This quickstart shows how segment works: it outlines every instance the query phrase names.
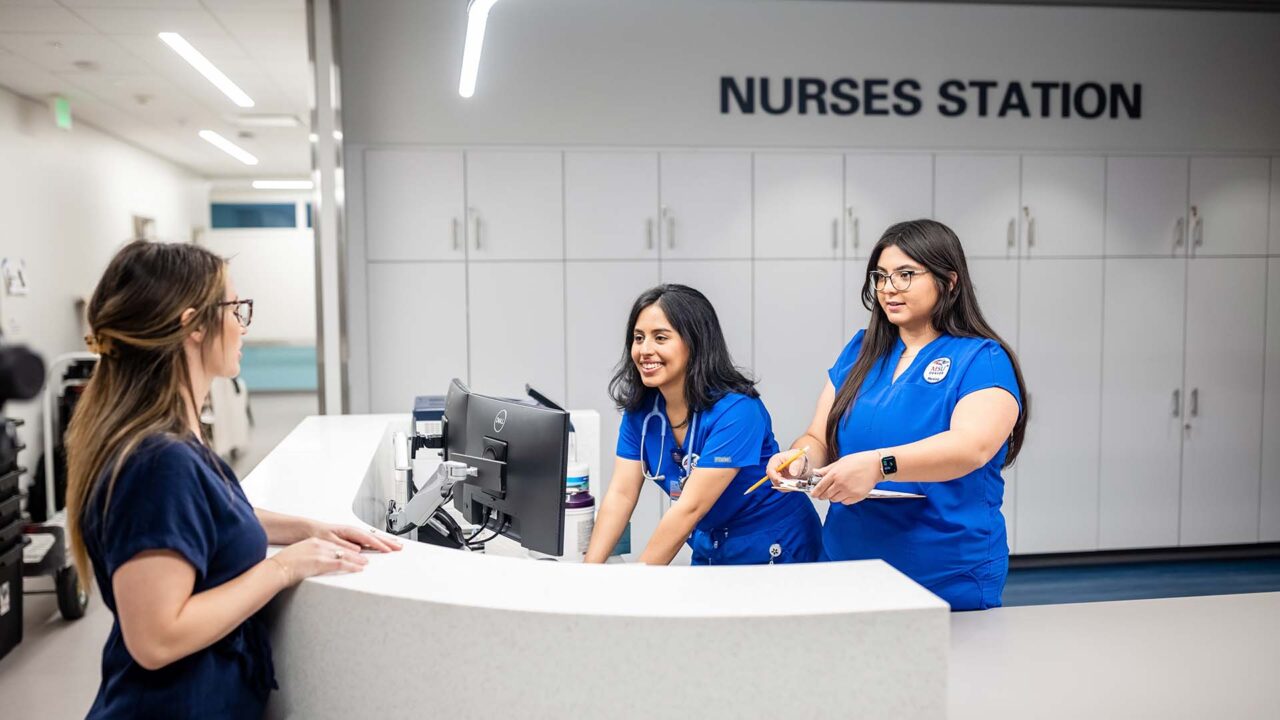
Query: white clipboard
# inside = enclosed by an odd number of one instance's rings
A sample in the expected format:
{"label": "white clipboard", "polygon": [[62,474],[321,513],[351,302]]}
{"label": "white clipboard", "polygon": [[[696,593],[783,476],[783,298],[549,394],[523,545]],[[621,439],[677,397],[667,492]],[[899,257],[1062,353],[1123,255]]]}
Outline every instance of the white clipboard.
{"label": "white clipboard", "polygon": [[[921,494],[904,492],[874,488],[865,499],[923,499],[926,497]],[[784,492],[802,492],[808,495],[812,488],[809,486],[800,486],[794,481],[782,481],[775,489]]]}

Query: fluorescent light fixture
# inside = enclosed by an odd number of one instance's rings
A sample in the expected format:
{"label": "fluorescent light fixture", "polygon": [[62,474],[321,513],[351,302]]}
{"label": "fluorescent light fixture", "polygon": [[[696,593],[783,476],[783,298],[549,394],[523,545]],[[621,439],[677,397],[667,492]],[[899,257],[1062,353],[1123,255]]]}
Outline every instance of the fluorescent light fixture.
{"label": "fluorescent light fixture", "polygon": [[287,114],[251,114],[235,116],[232,120],[237,126],[244,127],[271,128],[292,128],[301,126],[301,122],[295,115]]}
{"label": "fluorescent light fixture", "polygon": [[468,21],[459,88],[459,94],[466,99],[473,96],[475,88],[488,14],[490,10],[497,0],[471,0],[468,10]]}
{"label": "fluorescent light fixture", "polygon": [[255,102],[210,61],[179,34],[170,32],[161,32],[157,36],[236,104],[241,107],[253,107]]}
{"label": "fluorescent light fixture", "polygon": [[247,165],[256,165],[259,161],[255,156],[213,131],[209,130],[202,130],[198,133],[201,138]]}
{"label": "fluorescent light fixture", "polygon": [[309,180],[253,180],[252,185],[253,189],[266,190],[309,190],[313,189],[313,182]]}

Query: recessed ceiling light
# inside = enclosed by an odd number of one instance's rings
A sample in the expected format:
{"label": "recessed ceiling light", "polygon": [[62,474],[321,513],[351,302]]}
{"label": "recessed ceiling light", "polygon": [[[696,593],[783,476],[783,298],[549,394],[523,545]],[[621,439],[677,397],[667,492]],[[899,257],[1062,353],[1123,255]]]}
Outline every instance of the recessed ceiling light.
{"label": "recessed ceiling light", "polygon": [[459,94],[465,98],[471,98],[474,93],[481,53],[489,11],[498,0],[471,0],[468,9],[468,20],[459,86]]}
{"label": "recessed ceiling light", "polygon": [[255,156],[214,131],[208,130],[201,130],[198,134],[201,138],[247,165],[256,165],[259,161]]}
{"label": "recessed ceiling light", "polygon": [[312,180],[254,180],[252,183],[252,188],[262,190],[309,190],[314,188]]}
{"label": "recessed ceiling light", "polygon": [[158,37],[240,107],[254,107],[254,101],[210,61],[179,34],[170,32],[160,32]]}
{"label": "recessed ceiling light", "polygon": [[232,120],[236,125],[243,127],[276,128],[286,128],[301,127],[301,122],[295,115],[287,114],[252,114],[235,116]]}

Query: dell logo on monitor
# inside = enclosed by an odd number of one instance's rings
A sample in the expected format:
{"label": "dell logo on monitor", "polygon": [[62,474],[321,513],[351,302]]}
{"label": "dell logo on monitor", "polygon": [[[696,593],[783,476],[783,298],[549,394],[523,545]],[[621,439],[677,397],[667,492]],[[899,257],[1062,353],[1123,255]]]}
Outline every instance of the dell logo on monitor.
{"label": "dell logo on monitor", "polygon": [[501,432],[507,421],[507,411],[503,409],[496,414],[493,427],[495,432]]}

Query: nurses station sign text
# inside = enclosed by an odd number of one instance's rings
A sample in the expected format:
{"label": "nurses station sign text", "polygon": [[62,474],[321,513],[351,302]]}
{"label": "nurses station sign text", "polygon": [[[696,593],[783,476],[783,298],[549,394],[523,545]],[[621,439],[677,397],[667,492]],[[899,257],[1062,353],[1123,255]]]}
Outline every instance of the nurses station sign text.
{"label": "nurses station sign text", "polygon": [[832,80],[814,77],[745,77],[721,76],[719,91],[720,114],[874,116],[912,117],[925,113],[934,113],[945,118],[971,117],[988,118],[1067,118],[1139,120],[1142,116],[1142,83],[1047,81],[1013,81],[948,79],[928,89],[917,79],[864,78],[842,77]]}

